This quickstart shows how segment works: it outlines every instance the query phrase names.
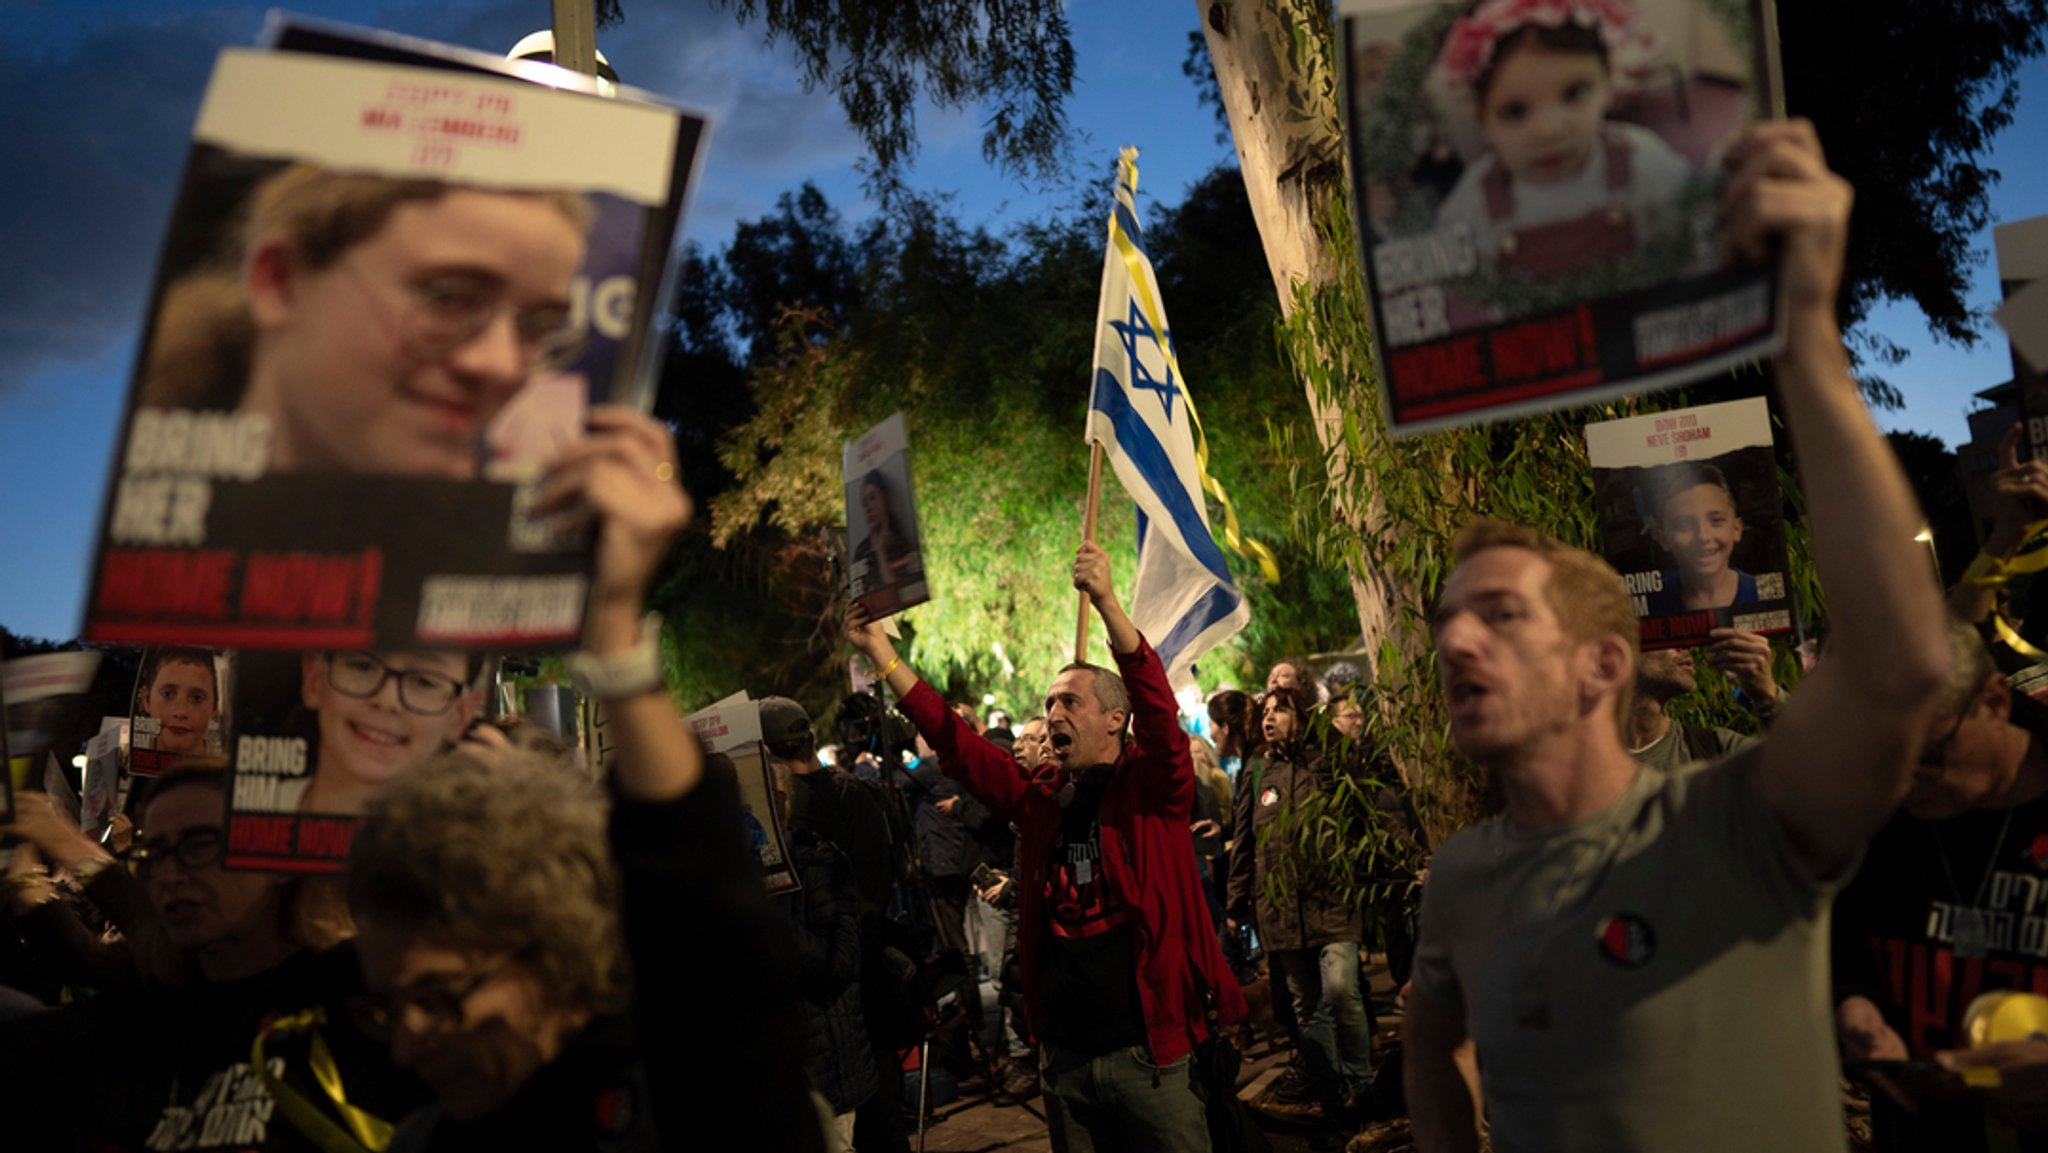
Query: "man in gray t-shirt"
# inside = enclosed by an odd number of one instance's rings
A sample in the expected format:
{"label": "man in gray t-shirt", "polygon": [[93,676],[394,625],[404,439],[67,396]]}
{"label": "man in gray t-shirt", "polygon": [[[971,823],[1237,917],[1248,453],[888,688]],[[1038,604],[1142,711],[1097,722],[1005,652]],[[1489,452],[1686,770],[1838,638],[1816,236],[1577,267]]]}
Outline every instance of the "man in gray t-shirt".
{"label": "man in gray t-shirt", "polygon": [[1453,836],[1436,855],[1424,893],[1421,940],[1405,1026],[1404,1075],[1420,1150],[1476,1150],[1479,1097],[1499,1153],[1766,1150],[1806,1153],[1844,1148],[1827,980],[1828,903],[1834,888],[1904,794],[1948,660],[1940,593],[1912,538],[1922,522],[1911,492],[1850,379],[1834,312],[1852,191],[1827,169],[1809,123],[1758,124],[1732,147],[1722,209],[1731,247],[1749,257],[1780,253],[1785,350],[1774,363],[1782,411],[1804,469],[1816,567],[1830,594],[1830,656],[1786,703],[1762,746],[1705,766],[1664,773],[1642,770],[1621,741],[1636,667],[1636,616],[1621,578],[1599,558],[1524,527],[1482,520],[1461,530],[1432,626],[1454,743],[1499,783],[1505,812]]}

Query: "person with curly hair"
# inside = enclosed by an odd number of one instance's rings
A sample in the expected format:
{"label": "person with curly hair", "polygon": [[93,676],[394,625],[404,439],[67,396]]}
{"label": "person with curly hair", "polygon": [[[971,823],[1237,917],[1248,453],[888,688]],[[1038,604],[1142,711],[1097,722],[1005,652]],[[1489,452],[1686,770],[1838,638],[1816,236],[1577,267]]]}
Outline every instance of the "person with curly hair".
{"label": "person with curly hair", "polygon": [[689,500],[673,479],[673,440],[664,427],[637,411],[593,409],[590,435],[556,463],[548,503],[586,505],[597,524],[597,559],[584,652],[570,659],[584,692],[604,702],[617,751],[603,792],[553,761],[494,740],[484,755],[477,740],[393,782],[374,799],[354,843],[347,886],[368,993],[360,1018],[389,1037],[392,1060],[425,1079],[437,1102],[404,1124],[391,1150],[674,1148],[710,1131],[745,1132],[756,1148],[820,1150],[824,1131],[806,1086],[799,1048],[799,994],[788,930],[768,903],[744,829],[737,779],[728,766],[708,762],[664,689],[657,637],[640,615],[653,574],[689,514]]}

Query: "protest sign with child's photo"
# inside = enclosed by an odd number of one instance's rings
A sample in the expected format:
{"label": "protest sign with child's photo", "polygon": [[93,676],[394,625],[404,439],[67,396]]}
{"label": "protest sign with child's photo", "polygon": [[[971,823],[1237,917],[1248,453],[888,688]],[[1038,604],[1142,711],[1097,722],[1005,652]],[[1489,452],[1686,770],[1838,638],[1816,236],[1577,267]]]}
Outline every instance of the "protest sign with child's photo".
{"label": "protest sign with child's photo", "polygon": [[1791,631],[1782,503],[1767,402],[1759,398],[1589,424],[1585,429],[1605,558],[1622,574],[1634,599],[1644,651],[1708,644],[1716,627],[1768,634]]}
{"label": "protest sign with child's photo", "polygon": [[231,867],[294,872],[334,872],[345,866],[355,831],[371,797],[396,778],[419,769],[456,744],[479,711],[486,662],[477,655],[453,651],[336,651],[301,653],[244,652],[238,656],[231,749],[232,782],[225,862]]}
{"label": "protest sign with child's photo", "polygon": [[225,757],[225,735],[228,731],[228,704],[232,699],[233,654],[194,647],[167,646],[144,650],[130,708],[129,770],[143,777],[155,776],[186,759]]}
{"label": "protest sign with child's photo", "polygon": [[1775,274],[1737,261],[1726,250],[1718,219],[1723,153],[1747,126],[1771,114],[1778,99],[1769,7],[1761,0],[1342,0],[1340,33],[1360,254],[1370,291],[1375,354],[1390,426],[1398,434],[1490,420],[1666,387],[1769,355],[1776,343]]}

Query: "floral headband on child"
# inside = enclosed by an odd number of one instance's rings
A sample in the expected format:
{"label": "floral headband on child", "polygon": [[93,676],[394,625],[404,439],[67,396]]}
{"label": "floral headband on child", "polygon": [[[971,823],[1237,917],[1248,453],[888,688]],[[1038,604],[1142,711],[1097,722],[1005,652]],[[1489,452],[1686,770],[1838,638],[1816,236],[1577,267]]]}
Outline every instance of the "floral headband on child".
{"label": "floral headband on child", "polygon": [[1624,0],[1490,0],[1456,21],[1446,40],[1441,57],[1440,73],[1446,86],[1455,90],[1472,84],[1491,65],[1498,42],[1525,27],[1534,25],[1554,29],[1572,25],[1597,30],[1611,55],[1629,51],[1646,52],[1653,46],[1654,35],[1640,24],[1632,6]]}

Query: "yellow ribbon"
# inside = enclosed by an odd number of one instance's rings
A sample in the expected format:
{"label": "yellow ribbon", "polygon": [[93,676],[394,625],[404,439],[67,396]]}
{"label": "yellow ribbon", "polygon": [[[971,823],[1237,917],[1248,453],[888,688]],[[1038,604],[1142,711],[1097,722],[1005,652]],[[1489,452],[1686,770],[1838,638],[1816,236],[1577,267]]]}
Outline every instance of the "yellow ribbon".
{"label": "yellow ribbon", "polygon": [[[1980,553],[1971,566],[1971,573],[1982,567],[1990,570],[1985,579],[1971,581],[1981,587],[1998,588],[2014,576],[2038,573],[2048,569],[2048,519],[2026,525],[2022,543],[2012,557],[2003,559]],[[2035,660],[2048,660],[2048,652],[2024,639],[1994,607],[1991,611],[1990,620],[1994,631],[2001,641],[2016,652]],[[1966,573],[1965,580],[1970,580],[1970,574]]]}
{"label": "yellow ribbon", "polygon": [[[393,1137],[394,1126],[347,1101],[338,1068],[318,1026],[325,1023],[325,1012],[317,1007],[298,1014],[278,1018],[258,1034],[251,1047],[252,1068],[271,1095],[278,1110],[292,1126],[327,1153],[383,1153]],[[263,1049],[268,1038],[298,1032],[310,1034],[309,1060],[315,1078],[350,1129],[346,1133],[303,1096],[269,1071]]]}
{"label": "yellow ribbon", "polygon": [[[1135,296],[1169,372],[1183,383],[1181,392],[1194,434],[1195,459],[1202,490],[1217,501],[1224,514],[1223,541],[1232,551],[1256,563],[1269,583],[1280,580],[1276,557],[1264,544],[1243,535],[1235,509],[1219,481],[1209,472],[1207,439],[1185,378],[1166,339],[1166,327],[1161,309],[1148,281],[1149,263],[1112,213],[1109,226],[1111,243],[1124,260]],[[1136,147],[1125,147],[1119,157],[1119,184],[1131,194],[1126,206],[1135,217],[1135,191],[1137,182]]]}
{"label": "yellow ribbon", "polygon": [[1993,610],[1990,619],[1995,632],[2006,645],[2024,656],[2038,660],[2048,659],[2048,652],[2026,641],[2009,623],[2001,614]]}

